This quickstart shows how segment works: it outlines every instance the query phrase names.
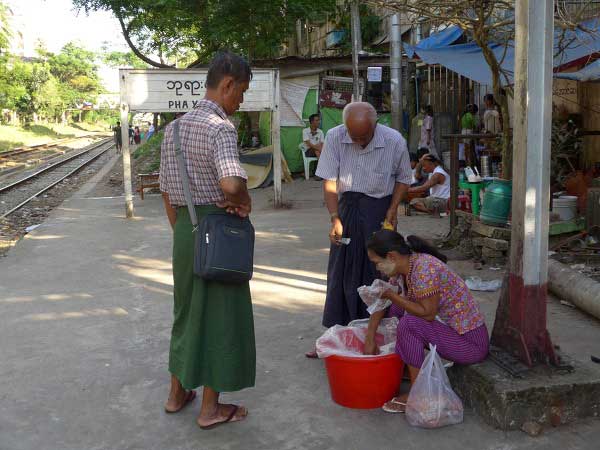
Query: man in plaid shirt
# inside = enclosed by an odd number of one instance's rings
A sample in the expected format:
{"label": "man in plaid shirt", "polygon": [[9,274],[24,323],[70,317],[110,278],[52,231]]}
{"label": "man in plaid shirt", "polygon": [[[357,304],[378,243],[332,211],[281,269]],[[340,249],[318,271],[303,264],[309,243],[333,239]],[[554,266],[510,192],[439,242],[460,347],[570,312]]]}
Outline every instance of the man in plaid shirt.
{"label": "man in plaid shirt", "polygon": [[[252,306],[248,283],[231,284],[205,280],[193,274],[194,244],[195,237],[186,204],[173,141],[173,126],[169,125],[166,130],[161,152],[160,184],[167,216],[174,231],[173,254],[174,298],[174,315],[169,360],[169,370],[171,374],[171,391],[164,410],[169,413],[178,412],[196,398],[195,387],[204,386],[201,410],[196,423],[204,429],[245,419],[247,411],[246,407],[218,403],[220,392],[236,391],[255,385],[255,344]],[[237,146],[237,130],[227,117],[238,110],[252,76],[250,68],[244,59],[229,53],[219,53],[211,63],[206,80],[206,95],[195,110],[178,119],[181,146],[190,182],[192,197],[199,221],[208,214],[227,212],[245,217],[251,213],[251,201],[246,184],[247,176],[240,164]]]}

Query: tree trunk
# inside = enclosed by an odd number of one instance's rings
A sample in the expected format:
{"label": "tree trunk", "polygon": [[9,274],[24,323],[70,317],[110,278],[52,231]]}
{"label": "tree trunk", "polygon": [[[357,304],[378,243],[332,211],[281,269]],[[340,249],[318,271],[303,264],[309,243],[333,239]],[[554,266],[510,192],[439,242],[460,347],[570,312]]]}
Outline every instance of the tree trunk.
{"label": "tree trunk", "polygon": [[501,75],[501,66],[492,50],[488,47],[487,40],[475,38],[475,40],[482,50],[485,59],[488,64],[492,74],[494,96],[500,107],[503,121],[502,126],[502,138],[501,142],[502,150],[502,179],[512,180],[512,149],[510,135],[510,121],[507,96],[502,93],[502,89],[500,77]]}

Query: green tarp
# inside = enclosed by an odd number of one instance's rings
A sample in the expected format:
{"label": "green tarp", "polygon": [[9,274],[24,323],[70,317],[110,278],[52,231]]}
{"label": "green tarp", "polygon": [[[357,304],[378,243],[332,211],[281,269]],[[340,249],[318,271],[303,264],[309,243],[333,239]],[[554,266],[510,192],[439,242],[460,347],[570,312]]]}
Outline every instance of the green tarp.
{"label": "green tarp", "polygon": [[[302,131],[304,127],[281,126],[280,135],[282,151],[291,172],[302,172],[304,168],[302,156],[298,147],[302,140]],[[267,112],[261,112],[259,119],[259,134],[262,145],[271,145],[271,131],[270,127],[271,121],[271,113]],[[317,89],[310,89],[305,99],[302,115],[304,120],[308,121],[308,117],[312,114],[316,113],[318,109],[317,100]]]}
{"label": "green tarp", "polygon": [[[287,162],[291,172],[303,172],[304,168],[303,163],[302,156],[298,147],[302,139],[302,133],[303,127],[282,126],[280,130],[282,151]],[[332,128],[342,123],[342,110],[334,108],[321,108],[321,127],[325,134]],[[259,120],[259,134],[262,145],[271,145],[271,140],[270,126],[271,122],[271,113],[267,112],[261,112]],[[302,113],[303,119],[307,122],[310,115],[318,112],[317,97],[317,89],[310,89],[307,94],[304,104]],[[391,116],[389,113],[379,114],[379,123],[390,126]]]}

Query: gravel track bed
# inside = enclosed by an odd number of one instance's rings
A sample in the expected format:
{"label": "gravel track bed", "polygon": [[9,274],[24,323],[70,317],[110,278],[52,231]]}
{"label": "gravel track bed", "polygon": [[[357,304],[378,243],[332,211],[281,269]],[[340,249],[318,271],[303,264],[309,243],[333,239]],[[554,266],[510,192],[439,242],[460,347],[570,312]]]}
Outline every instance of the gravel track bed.
{"label": "gravel track bed", "polygon": [[0,194],[0,215],[41,190],[74,169],[85,161],[92,159],[100,153],[104,153],[94,161],[62,181],[52,188],[35,198],[16,211],[4,218],[0,218],[0,256],[5,255],[12,246],[29,231],[30,227],[41,224],[47,217],[52,209],[58,206],[66,199],[72,195],[110,160],[112,152],[104,150],[113,146],[112,141],[107,143],[53,170],[43,174],[29,182],[16,188]]}

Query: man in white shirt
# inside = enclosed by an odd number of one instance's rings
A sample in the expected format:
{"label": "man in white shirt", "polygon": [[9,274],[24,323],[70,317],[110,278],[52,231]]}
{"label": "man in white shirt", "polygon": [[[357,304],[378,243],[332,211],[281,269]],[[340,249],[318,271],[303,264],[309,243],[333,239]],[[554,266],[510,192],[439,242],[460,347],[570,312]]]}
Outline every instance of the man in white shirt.
{"label": "man in white shirt", "polygon": [[309,127],[303,130],[303,142],[305,149],[306,157],[315,157],[319,158],[323,147],[324,139],[324,132],[319,128],[320,124],[320,118],[318,114],[312,114],[309,118]]}
{"label": "man in white shirt", "polygon": [[409,188],[408,193],[423,193],[430,190],[430,196],[423,198],[415,198],[410,202],[410,206],[419,211],[427,213],[435,213],[439,215],[440,212],[446,211],[448,199],[450,198],[450,176],[444,169],[439,159],[435,156],[431,154],[426,154],[421,159],[420,163],[424,172],[431,174],[429,178],[423,185]]}

